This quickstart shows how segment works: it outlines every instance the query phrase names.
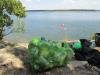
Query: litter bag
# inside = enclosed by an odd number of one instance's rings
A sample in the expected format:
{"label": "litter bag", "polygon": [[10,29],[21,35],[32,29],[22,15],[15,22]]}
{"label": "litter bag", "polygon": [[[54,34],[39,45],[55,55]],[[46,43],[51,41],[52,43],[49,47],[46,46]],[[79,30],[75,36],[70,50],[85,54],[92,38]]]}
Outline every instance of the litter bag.
{"label": "litter bag", "polygon": [[68,46],[64,47],[61,46],[61,43],[53,41],[45,41],[38,39],[33,39],[29,44],[28,49],[29,63],[30,64],[32,69],[35,71],[43,71],[57,67],[64,66],[67,64],[74,55],[74,54],[73,50],[69,47]]}

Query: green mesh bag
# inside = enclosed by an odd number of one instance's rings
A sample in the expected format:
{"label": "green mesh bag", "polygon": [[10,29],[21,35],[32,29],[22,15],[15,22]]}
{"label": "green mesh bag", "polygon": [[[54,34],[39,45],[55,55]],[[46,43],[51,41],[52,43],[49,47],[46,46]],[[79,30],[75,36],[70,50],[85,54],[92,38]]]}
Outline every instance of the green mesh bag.
{"label": "green mesh bag", "polygon": [[74,53],[72,49],[68,46],[64,47],[61,47],[61,43],[52,41],[47,42],[49,41],[43,41],[39,39],[32,39],[32,40],[29,44],[28,49],[28,53],[29,61],[28,59],[30,66],[31,64],[31,69],[32,67],[33,71],[43,71],[57,67],[64,66],[69,62],[74,55]]}
{"label": "green mesh bag", "polygon": [[74,42],[73,48],[78,49],[82,48],[82,46],[80,42],[76,42],[75,44]]}

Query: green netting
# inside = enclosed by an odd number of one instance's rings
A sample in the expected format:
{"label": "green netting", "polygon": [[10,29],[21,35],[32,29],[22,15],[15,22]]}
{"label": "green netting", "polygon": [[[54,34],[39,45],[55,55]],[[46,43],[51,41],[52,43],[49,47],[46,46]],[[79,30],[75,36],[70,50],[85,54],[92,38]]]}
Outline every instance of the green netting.
{"label": "green netting", "polygon": [[61,43],[52,41],[47,42],[49,41],[43,41],[39,39],[33,39],[29,44],[28,48],[29,62],[31,66],[34,71],[44,71],[45,70],[55,68],[53,67],[65,66],[70,60],[74,55],[74,53],[72,49],[67,45],[66,47],[61,47]]}
{"label": "green netting", "polygon": [[83,47],[82,46],[80,42],[77,42],[73,44],[73,48],[79,49]]}

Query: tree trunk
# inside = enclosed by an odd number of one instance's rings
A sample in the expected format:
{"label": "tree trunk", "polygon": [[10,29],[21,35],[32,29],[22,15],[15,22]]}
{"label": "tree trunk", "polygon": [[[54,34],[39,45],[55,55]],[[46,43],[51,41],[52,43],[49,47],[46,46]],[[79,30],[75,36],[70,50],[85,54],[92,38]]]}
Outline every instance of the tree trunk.
{"label": "tree trunk", "polygon": [[2,41],[3,37],[3,29],[4,28],[0,27],[0,41]]}
{"label": "tree trunk", "polygon": [[2,41],[3,37],[4,36],[0,35],[0,41]]}

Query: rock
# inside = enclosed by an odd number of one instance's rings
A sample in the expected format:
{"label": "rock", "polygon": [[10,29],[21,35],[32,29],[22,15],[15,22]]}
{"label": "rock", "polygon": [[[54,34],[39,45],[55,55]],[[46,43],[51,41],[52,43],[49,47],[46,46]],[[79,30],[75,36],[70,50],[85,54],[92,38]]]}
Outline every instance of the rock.
{"label": "rock", "polygon": [[16,47],[23,47],[28,48],[28,43],[17,43]]}
{"label": "rock", "polygon": [[73,60],[75,61],[71,61],[70,64],[74,65],[74,67],[77,67],[87,65],[89,63],[86,61],[81,61]]}
{"label": "rock", "polygon": [[73,60],[75,61],[71,61],[67,66],[68,66],[70,70],[74,70],[75,68],[84,66],[88,64],[88,62],[86,61],[81,61]]}

